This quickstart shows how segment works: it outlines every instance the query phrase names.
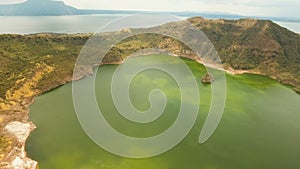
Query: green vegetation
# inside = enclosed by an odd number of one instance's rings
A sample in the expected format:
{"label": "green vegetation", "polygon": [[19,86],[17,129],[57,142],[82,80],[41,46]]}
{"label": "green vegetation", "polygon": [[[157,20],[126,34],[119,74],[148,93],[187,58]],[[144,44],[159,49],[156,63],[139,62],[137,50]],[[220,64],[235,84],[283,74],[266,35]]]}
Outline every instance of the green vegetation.
{"label": "green vegetation", "polygon": [[[212,42],[217,50],[224,65],[231,68],[241,70],[251,70],[265,74],[282,82],[300,88],[300,50],[298,47],[300,44],[300,35],[281,27],[270,21],[249,19],[235,20],[209,20],[198,17],[189,19],[189,21],[204,32]],[[37,93],[44,92],[63,84],[71,79],[75,61],[82,47],[91,35],[87,34],[63,35],[65,34],[37,34],[33,35],[0,35],[0,62],[1,66],[0,71],[0,98],[5,99],[6,92],[11,89],[18,89],[22,83],[16,84],[17,80],[30,79],[33,75],[37,68],[36,64],[44,64],[55,69],[52,72],[44,74],[35,86],[33,90],[37,90]],[[169,37],[155,34],[144,34],[131,37],[121,42],[112,48],[105,57],[104,62],[119,62],[129,55],[141,49],[152,48],[159,48],[168,50],[178,55],[192,58],[192,53],[188,47],[177,41]],[[115,32],[105,35],[106,38],[112,38]],[[168,29],[170,25],[162,25],[159,29]]]}
{"label": "green vegetation", "polygon": [[16,85],[17,80],[30,79],[33,74],[37,69],[36,64],[45,64],[51,67],[55,68],[53,72],[42,77],[34,89],[44,92],[63,83],[66,77],[71,77],[72,75],[73,66],[82,47],[88,39],[89,35],[75,35],[45,34],[38,34],[34,35],[0,35],[0,66],[1,64],[0,73],[0,97],[4,98],[7,91],[13,88],[18,89],[22,83]]}
{"label": "green vegetation", "polygon": [[199,17],[189,19],[190,22],[200,29],[207,35],[214,45],[221,59],[225,65],[239,70],[253,70],[261,73],[280,81],[280,82],[294,86],[296,91],[300,92],[300,35],[290,31],[268,20],[243,19],[239,20],[209,20]]}
{"label": "green vegetation", "polygon": [[[12,92],[19,89],[25,83],[16,83],[25,80],[32,80],[32,77],[37,73],[42,71],[36,66],[41,64],[53,68],[53,71],[44,73],[32,90],[35,90],[37,94],[45,92],[63,84],[72,79],[74,65],[82,47],[90,36],[89,34],[66,35],[56,34],[38,34],[34,35],[0,35],[0,64],[3,65],[0,69],[0,78],[4,80],[0,80],[0,98],[7,99],[6,95],[8,90],[14,90]],[[172,51],[185,51],[189,49],[183,44],[168,37],[151,34],[145,34],[131,37],[118,44],[114,47],[108,53],[104,59],[104,62],[117,62],[124,59],[124,58],[140,49],[147,48],[163,48]],[[168,43],[163,43],[167,41]]]}
{"label": "green vegetation", "polygon": [[[182,56],[191,57],[192,53],[193,53],[190,48],[183,43],[170,37],[157,34],[148,33],[146,34],[141,34],[133,36],[130,37],[120,42],[113,47],[106,55],[103,61],[106,62],[113,62],[117,60],[122,60],[140,50],[145,49],[153,48],[156,49],[164,49],[164,50],[173,52],[173,54],[176,54]],[[190,55],[187,53],[191,53]]]}

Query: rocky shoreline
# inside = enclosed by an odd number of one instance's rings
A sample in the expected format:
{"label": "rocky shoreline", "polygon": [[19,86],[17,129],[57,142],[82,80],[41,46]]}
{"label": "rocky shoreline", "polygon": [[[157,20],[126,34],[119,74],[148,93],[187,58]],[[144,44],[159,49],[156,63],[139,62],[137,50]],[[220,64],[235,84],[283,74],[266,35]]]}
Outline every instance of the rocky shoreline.
{"label": "rocky shoreline", "polygon": [[[40,93],[36,93],[36,95],[29,98],[27,98],[23,101],[22,105],[14,106],[15,107],[6,108],[14,111],[20,115],[18,118],[12,116],[17,121],[8,119],[3,121],[4,117],[0,116],[1,121],[0,122],[2,130],[1,132],[4,136],[12,139],[10,149],[7,154],[0,158],[0,169],[38,169],[38,162],[33,160],[27,156],[26,149],[25,151],[26,141],[31,133],[37,127],[33,123],[29,121],[29,114],[30,112],[29,107],[34,101],[35,97],[48,92],[73,81],[81,80],[87,76],[94,74],[92,68],[86,70],[81,74],[77,76],[71,77],[66,78],[64,82],[60,84],[55,85],[47,91]],[[107,64],[120,64],[123,62],[121,61],[117,62],[104,63]],[[105,64],[98,64],[93,66],[95,67],[100,66]],[[3,102],[2,105],[0,104],[0,108],[3,107]],[[10,113],[5,117],[11,116]],[[4,101],[0,99],[0,103]],[[17,102],[13,104],[18,104]]]}
{"label": "rocky shoreline", "polygon": [[30,134],[36,127],[33,123],[29,122],[27,123],[23,123],[16,121],[15,121],[8,124],[4,127],[5,132],[10,135],[16,138],[18,140],[17,141],[16,145],[12,148],[11,152],[6,156],[11,156],[11,162],[5,163],[1,165],[3,169],[36,169],[38,163],[27,157],[26,150],[25,152],[25,147],[26,141]]}
{"label": "rocky shoreline", "polygon": [[[1,133],[2,137],[10,138],[8,142],[10,143],[7,148],[8,149],[7,154],[3,155],[0,161],[0,168],[7,169],[34,169],[38,168],[38,163],[32,159],[28,158],[25,149],[26,141],[30,134],[36,127],[32,122],[28,122],[29,106],[33,101],[32,99],[26,99],[20,104],[14,101],[10,101],[11,107],[7,107],[7,114],[1,114],[2,123],[1,126]],[[3,103],[0,107],[3,108]]]}

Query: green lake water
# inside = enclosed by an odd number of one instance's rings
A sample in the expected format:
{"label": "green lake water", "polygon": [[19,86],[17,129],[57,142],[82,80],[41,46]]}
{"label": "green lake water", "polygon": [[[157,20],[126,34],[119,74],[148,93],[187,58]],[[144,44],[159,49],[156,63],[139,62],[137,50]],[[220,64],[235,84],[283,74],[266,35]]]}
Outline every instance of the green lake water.
{"label": "green lake water", "polygon": [[[184,60],[192,71],[199,85],[200,100],[200,108],[198,117],[194,126],[191,131],[183,141],[171,150],[159,156],[142,159],[133,159],[116,156],[104,150],[91,141],[81,127],[74,110],[72,98],[72,84],[70,83],[43,95],[37,98],[30,108],[30,119],[36,124],[37,128],[30,137],[26,146],[29,157],[38,161],[40,169],[278,169],[292,169],[299,168],[300,146],[300,96],[289,88],[265,76],[247,74],[241,75],[226,75],[227,87],[227,96],[226,105],[222,120],[213,136],[203,144],[198,143],[199,136],[210,106],[211,92],[210,85],[201,85],[201,78],[206,72],[204,67],[200,64],[190,60]],[[157,135],[167,129],[176,119],[180,105],[180,92],[174,80],[167,74],[157,70],[149,70],[138,74],[132,82],[130,88],[130,99],[137,109],[144,110],[149,108],[148,96],[152,89],[160,88],[164,91],[168,99],[164,115],[154,122],[147,124],[139,124],[131,122],[120,116],[114,106],[110,92],[110,84],[113,73],[118,65],[105,65],[99,67],[96,80],[96,95],[103,113],[108,122],[118,131],[129,136],[146,137]],[[82,83],[87,79],[83,79],[75,83]]]}

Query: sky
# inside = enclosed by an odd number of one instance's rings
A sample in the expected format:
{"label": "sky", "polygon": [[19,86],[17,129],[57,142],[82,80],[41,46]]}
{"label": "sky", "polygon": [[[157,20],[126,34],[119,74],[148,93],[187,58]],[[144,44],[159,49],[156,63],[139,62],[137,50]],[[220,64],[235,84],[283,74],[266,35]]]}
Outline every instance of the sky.
{"label": "sky", "polygon": [[[62,0],[67,4],[73,6],[77,8],[86,9],[102,9],[125,10],[135,10],[158,11],[195,11],[200,12],[205,11],[205,12],[209,11],[216,12],[214,11],[223,12],[243,15],[250,16],[262,16],[285,17],[291,17],[300,18],[300,0],[235,0]],[[0,0],[0,4],[21,2],[25,0]]]}

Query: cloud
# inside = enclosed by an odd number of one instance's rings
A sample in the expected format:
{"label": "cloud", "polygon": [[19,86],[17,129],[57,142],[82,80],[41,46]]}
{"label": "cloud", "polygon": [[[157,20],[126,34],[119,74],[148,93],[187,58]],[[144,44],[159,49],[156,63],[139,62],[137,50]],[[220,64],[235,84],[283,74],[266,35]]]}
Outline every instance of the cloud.
{"label": "cloud", "polygon": [[[158,11],[208,11],[215,12],[213,11],[232,13],[249,16],[263,16],[286,17],[300,17],[300,0],[284,0],[286,1],[278,0],[225,0],[227,1],[221,0],[108,0],[62,0],[67,4],[83,9],[103,9],[126,10],[135,10]],[[26,1],[24,0],[0,0],[0,4],[16,3]]]}
{"label": "cloud", "polygon": [[242,15],[253,16],[285,16],[300,16],[300,13],[298,9],[300,6],[300,0],[288,0],[284,1],[280,0],[263,0],[265,1],[257,0],[197,0],[125,0],[88,0],[90,1],[82,0],[63,0],[68,4],[73,5],[79,8],[101,9],[134,10],[166,11],[218,11],[223,12],[234,13]]}
{"label": "cloud", "polygon": [[0,0],[0,4],[11,4],[24,2],[26,0]]}
{"label": "cloud", "polygon": [[[286,1],[278,0],[263,0],[265,1],[259,0],[225,0],[227,1],[221,0],[189,0],[187,1],[201,2],[209,4],[217,4],[234,5],[250,6],[269,7],[274,7],[291,6],[300,5],[300,1],[298,0],[284,0]],[[176,0],[179,1],[184,1],[188,2],[185,0]]]}

